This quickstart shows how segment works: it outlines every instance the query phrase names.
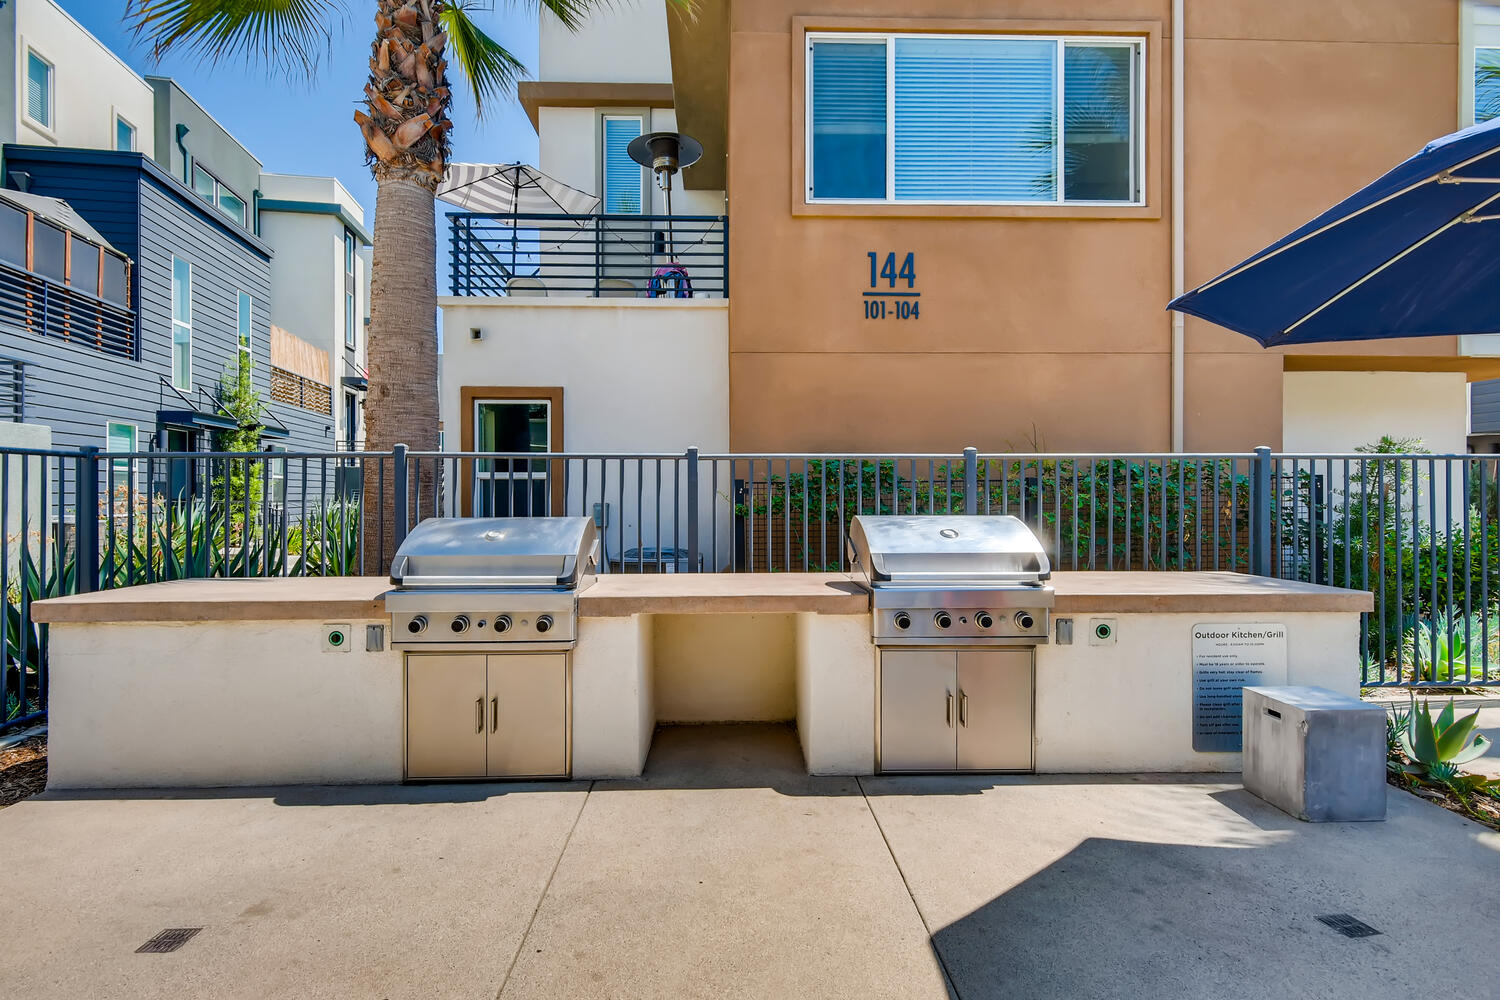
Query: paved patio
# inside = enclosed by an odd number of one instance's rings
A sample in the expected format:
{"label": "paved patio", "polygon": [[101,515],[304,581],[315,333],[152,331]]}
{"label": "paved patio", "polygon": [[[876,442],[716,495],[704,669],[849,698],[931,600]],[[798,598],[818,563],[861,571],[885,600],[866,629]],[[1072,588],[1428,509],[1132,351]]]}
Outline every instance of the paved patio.
{"label": "paved patio", "polygon": [[[643,781],[566,785],[313,789],[43,797],[0,811],[0,917],[6,928],[0,997],[630,997],[1363,997],[1407,995],[1439,985],[1446,994],[1489,995],[1494,970],[1452,956],[1486,955],[1500,927],[1500,836],[1406,794],[1391,791],[1388,823],[1318,826],[1297,823],[1239,789],[1234,777],[812,779],[802,774],[794,734],[782,727],[663,729]],[[137,947],[165,927],[204,928],[173,954],[134,954]],[[1314,918],[1348,912],[1383,933],[1347,939]]]}

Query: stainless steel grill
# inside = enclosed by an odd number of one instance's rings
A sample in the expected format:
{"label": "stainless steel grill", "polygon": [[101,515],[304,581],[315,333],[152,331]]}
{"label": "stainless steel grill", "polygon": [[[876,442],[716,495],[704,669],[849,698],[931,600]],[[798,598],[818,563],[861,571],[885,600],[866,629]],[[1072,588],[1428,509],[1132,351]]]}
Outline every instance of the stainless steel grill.
{"label": "stainless steel grill", "polygon": [[861,516],[852,520],[849,541],[851,563],[871,592],[873,637],[878,657],[877,769],[884,772],[968,771],[1027,771],[1034,768],[1035,646],[1047,640],[1054,591],[1047,584],[1051,564],[1034,534],[1018,518],[1007,516]]}
{"label": "stainless steel grill", "polygon": [[1053,590],[1046,582],[1051,572],[1050,562],[1037,537],[1015,516],[858,516],[853,519],[848,542],[852,567],[872,593],[872,637],[878,645],[942,645],[1035,644],[1047,641]]}
{"label": "stainless steel grill", "polygon": [[577,594],[595,582],[597,535],[593,519],[585,517],[531,518],[437,518],[424,521],[411,531],[393,558],[391,580],[399,588],[387,596],[386,605],[393,617],[393,647],[401,650],[466,649],[489,645],[559,648],[573,645],[577,636]]}

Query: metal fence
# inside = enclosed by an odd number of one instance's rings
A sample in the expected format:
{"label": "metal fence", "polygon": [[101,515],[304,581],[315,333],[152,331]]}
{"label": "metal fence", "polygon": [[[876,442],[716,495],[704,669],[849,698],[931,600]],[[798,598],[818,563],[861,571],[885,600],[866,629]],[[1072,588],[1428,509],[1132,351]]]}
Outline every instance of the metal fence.
{"label": "metal fence", "polygon": [[450,294],[468,296],[719,298],[728,296],[728,220],[726,216],[661,215],[478,214],[450,213]]}
{"label": "metal fence", "polygon": [[846,571],[847,526],[856,514],[1009,513],[1024,519],[1043,540],[1057,570],[1212,571],[1250,573],[1372,591],[1376,609],[1362,618],[1359,643],[1365,685],[1442,687],[1500,685],[1500,456],[1207,454],[1097,455],[900,454],[891,455],[593,454],[429,453],[398,448],[389,453],[209,453],[0,450],[0,584],[7,602],[3,636],[4,699],[0,731],[38,718],[45,712],[47,629],[32,622],[30,603],[47,597],[182,578],[381,574],[409,528],[430,516],[590,515],[600,527],[603,573]]}

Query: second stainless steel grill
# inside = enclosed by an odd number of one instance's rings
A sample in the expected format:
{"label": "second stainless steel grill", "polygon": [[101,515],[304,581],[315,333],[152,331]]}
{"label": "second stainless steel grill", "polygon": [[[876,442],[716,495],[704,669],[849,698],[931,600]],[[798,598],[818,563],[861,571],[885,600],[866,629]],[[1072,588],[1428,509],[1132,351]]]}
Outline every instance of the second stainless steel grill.
{"label": "second stainless steel grill", "polygon": [[878,655],[877,769],[887,772],[942,771],[1026,771],[1034,768],[1035,646],[1047,640],[1053,598],[1048,557],[1033,533],[1017,518],[1006,516],[859,516],[850,525],[850,563],[871,592],[872,636]]}
{"label": "second stainless steel grill", "polygon": [[392,579],[399,587],[385,598],[393,623],[393,648],[405,650],[405,774],[411,780],[565,777],[571,772],[571,652],[577,641],[577,594],[594,582],[596,534],[592,518],[430,519],[414,528],[399,548],[392,564]]}
{"label": "second stainless steel grill", "polygon": [[1014,516],[858,516],[853,519],[849,536],[851,565],[872,594],[872,636],[879,644],[987,644],[997,641],[1037,643],[1046,641],[1054,592],[1048,584],[1051,562],[1034,534]]}
{"label": "second stainless steel grill", "polygon": [[592,518],[440,518],[424,521],[411,531],[393,558],[391,579],[399,588],[387,597],[386,606],[393,614],[393,645],[399,649],[433,648],[437,646],[496,644],[566,644],[575,641],[577,594],[594,582],[597,534]]}

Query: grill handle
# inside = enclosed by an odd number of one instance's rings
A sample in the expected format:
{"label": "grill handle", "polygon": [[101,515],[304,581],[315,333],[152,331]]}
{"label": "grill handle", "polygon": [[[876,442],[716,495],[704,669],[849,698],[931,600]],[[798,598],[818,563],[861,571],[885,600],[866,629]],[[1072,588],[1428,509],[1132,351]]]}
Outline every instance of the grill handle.
{"label": "grill handle", "polygon": [[967,709],[969,700],[967,694],[960,688],[959,695],[959,722],[961,726],[968,727],[968,714]]}
{"label": "grill handle", "polygon": [[952,728],[953,724],[954,694],[949,690],[946,699],[946,707],[945,720],[948,727]]}
{"label": "grill handle", "polygon": [[498,726],[498,696],[491,698],[491,727],[490,732],[493,733],[497,732]]}
{"label": "grill handle", "polygon": [[482,696],[476,700],[476,734],[482,734],[484,731],[484,700]]}

